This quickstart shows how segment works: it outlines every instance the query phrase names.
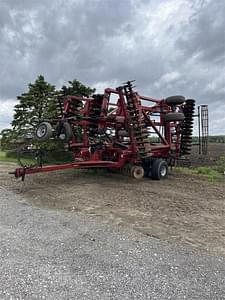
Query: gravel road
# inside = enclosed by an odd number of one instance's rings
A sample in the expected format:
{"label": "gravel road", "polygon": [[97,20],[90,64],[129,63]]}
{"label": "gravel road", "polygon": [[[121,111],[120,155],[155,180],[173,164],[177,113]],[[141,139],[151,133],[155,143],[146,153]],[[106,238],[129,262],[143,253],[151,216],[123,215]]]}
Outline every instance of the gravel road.
{"label": "gravel road", "polygon": [[17,195],[0,186],[0,299],[80,299],[130,299],[189,299],[225,299],[225,258],[209,255],[205,252],[179,246],[144,236],[140,233],[118,226],[110,224],[99,218],[71,212],[46,210],[27,205],[19,194]]}

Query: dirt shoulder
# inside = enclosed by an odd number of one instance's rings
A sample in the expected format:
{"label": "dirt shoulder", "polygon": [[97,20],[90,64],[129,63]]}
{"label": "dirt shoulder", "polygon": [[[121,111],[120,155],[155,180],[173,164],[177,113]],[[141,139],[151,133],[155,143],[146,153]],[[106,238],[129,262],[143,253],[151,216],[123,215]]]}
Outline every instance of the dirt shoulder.
{"label": "dirt shoulder", "polygon": [[214,252],[225,254],[225,184],[213,184],[203,180],[196,176],[185,175],[172,172],[165,181],[154,181],[146,179],[137,181],[118,174],[102,173],[97,174],[87,171],[52,172],[27,176],[24,184],[14,178],[6,172],[13,170],[14,164],[0,164],[0,185],[17,193],[21,193],[26,202],[36,206],[54,209],[61,209],[99,216],[111,222],[124,226],[128,226],[145,234],[165,240],[182,242]]}

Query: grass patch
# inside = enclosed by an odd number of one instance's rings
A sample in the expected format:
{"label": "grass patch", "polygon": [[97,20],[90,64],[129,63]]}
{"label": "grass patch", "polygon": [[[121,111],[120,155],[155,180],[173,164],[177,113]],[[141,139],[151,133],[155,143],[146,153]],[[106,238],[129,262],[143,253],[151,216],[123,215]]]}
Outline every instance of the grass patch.
{"label": "grass patch", "polygon": [[195,175],[199,176],[204,179],[208,180],[210,182],[218,182],[223,181],[225,177],[223,173],[222,173],[217,170],[217,166],[213,167],[205,167],[201,166],[203,167],[192,168],[178,167],[176,169],[177,172],[189,175]]}
{"label": "grass patch", "polygon": [[[16,153],[12,152],[10,152],[0,151],[0,162],[13,162],[19,164],[18,159]],[[29,156],[27,157],[26,158],[26,154],[22,159],[24,164],[30,165],[35,163],[35,160],[30,158]]]}
{"label": "grass patch", "polygon": [[17,159],[13,157],[7,157],[7,156],[6,152],[2,151],[0,151],[0,161],[7,162],[16,162],[17,164]]}
{"label": "grass patch", "polygon": [[198,167],[196,170],[197,174],[201,174],[205,176],[206,176],[207,179],[211,182],[215,181],[219,181],[223,179],[224,177],[224,175],[212,167],[211,168],[209,167]]}
{"label": "grass patch", "polygon": [[[46,153],[48,154],[44,154],[43,159],[43,165],[60,164],[73,162],[72,155],[67,155],[63,153],[59,152],[52,154],[49,150],[49,154],[47,151]],[[15,162],[19,164],[16,152],[10,151],[0,151],[0,161],[3,162]],[[36,165],[37,162],[32,152],[28,152],[19,157],[22,164],[23,165],[28,165],[26,166],[32,165]]]}
{"label": "grass patch", "polygon": [[218,161],[217,163],[216,170],[221,173],[225,174],[225,156],[221,156]]}

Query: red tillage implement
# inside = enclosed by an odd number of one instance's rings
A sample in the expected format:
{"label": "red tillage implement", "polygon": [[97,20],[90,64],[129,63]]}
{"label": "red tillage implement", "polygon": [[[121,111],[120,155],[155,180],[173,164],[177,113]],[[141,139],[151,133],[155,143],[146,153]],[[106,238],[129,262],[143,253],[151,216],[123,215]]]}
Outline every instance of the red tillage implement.
{"label": "red tillage implement", "polygon": [[[168,165],[173,166],[179,157],[190,154],[192,136],[195,101],[191,99],[187,100],[182,96],[173,96],[161,100],[139,95],[132,86],[132,82],[128,81],[126,84],[115,89],[107,88],[103,94],[99,95],[95,95],[91,98],[68,96],[59,102],[59,116],[57,120],[43,121],[37,126],[35,134],[36,139],[40,141],[45,141],[50,138],[60,139],[64,141],[66,147],[72,151],[73,155],[73,160],[69,163],[53,165],[40,165],[17,168],[14,173],[17,178],[20,177],[24,178],[25,174],[29,174],[73,168],[81,169],[86,168],[103,168],[116,169],[133,177],[138,179],[143,177],[144,175],[156,180],[166,177],[168,172]],[[154,136],[154,142],[151,140]]]}

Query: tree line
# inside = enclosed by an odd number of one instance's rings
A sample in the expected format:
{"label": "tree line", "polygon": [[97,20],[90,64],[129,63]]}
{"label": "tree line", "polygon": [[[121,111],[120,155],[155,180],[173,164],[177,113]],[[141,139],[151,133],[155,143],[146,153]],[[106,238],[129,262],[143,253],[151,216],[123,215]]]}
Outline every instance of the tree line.
{"label": "tree line", "polygon": [[[225,135],[217,135],[215,136],[209,136],[208,138],[208,142],[211,143],[225,143]],[[194,143],[198,143],[199,142],[199,138],[196,136],[195,135],[192,139],[193,144]]]}

